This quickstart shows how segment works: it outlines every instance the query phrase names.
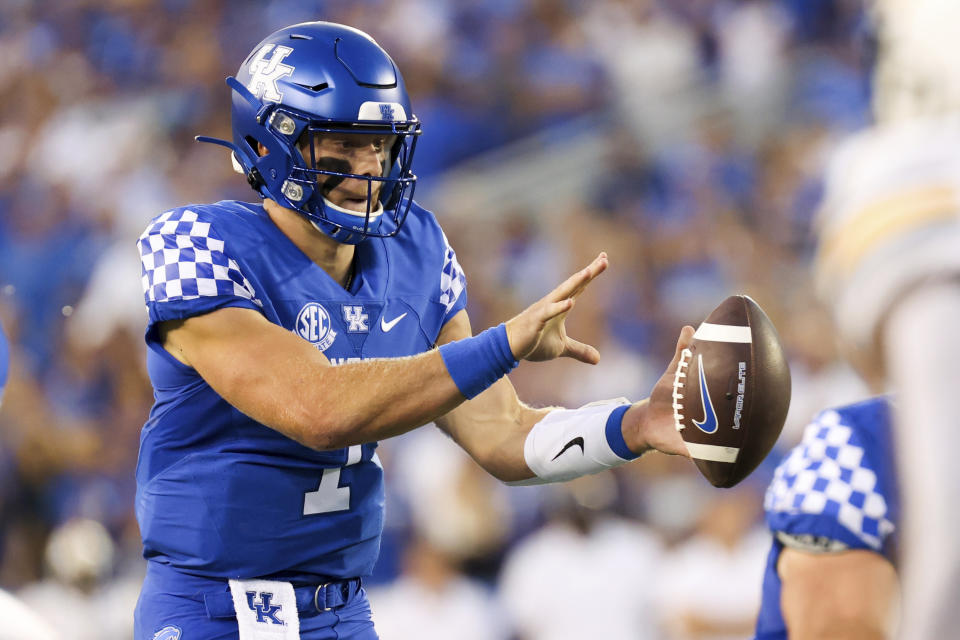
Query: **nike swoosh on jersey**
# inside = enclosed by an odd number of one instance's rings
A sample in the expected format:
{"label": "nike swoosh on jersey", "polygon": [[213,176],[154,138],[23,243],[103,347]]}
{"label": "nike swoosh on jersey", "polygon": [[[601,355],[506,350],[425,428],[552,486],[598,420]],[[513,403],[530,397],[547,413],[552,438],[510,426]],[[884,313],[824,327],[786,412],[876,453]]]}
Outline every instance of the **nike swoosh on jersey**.
{"label": "nike swoosh on jersey", "polygon": [[702,359],[702,355],[698,355],[698,363],[701,403],[703,407],[704,417],[703,421],[692,420],[693,424],[706,433],[711,434],[717,431],[718,423],[714,408],[710,397],[703,366]]}
{"label": "nike swoosh on jersey", "polygon": [[574,438],[564,445],[564,446],[560,451],[551,461],[555,460],[560,457],[563,453],[573,446],[580,446],[582,455],[584,452],[584,447],[585,445],[583,437],[578,436]]}
{"label": "nike swoosh on jersey", "polygon": [[403,319],[407,314],[405,311],[404,313],[389,321],[386,321],[382,315],[380,323],[381,329],[384,333],[391,331],[393,327]]}

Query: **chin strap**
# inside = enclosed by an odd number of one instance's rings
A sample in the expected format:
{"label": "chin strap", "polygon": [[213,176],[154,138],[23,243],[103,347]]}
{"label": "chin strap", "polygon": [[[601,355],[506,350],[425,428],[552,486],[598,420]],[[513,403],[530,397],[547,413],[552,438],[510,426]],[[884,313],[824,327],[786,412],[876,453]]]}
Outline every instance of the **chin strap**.
{"label": "chin strap", "polygon": [[367,218],[374,219],[382,215],[384,209],[381,203],[378,202],[378,207],[375,211],[361,213],[361,212],[340,207],[334,204],[325,197],[323,199],[325,206],[330,208],[337,212],[352,216],[359,218]]}
{"label": "chin strap", "polygon": [[346,229],[328,222],[322,222],[310,217],[306,218],[314,228],[337,241],[344,244],[358,244],[366,238],[363,235]]}

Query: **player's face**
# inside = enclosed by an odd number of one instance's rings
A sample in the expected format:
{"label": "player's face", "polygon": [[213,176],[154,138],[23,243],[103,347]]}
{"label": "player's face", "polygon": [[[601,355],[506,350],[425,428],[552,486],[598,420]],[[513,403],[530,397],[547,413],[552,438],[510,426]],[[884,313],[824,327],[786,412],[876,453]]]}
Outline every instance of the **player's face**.
{"label": "player's face", "polygon": [[[396,139],[395,135],[379,134],[344,134],[329,133],[315,135],[312,153],[314,165],[316,169],[367,176],[382,177],[385,173],[391,149]],[[371,210],[377,209],[376,202],[383,183],[376,181],[370,182],[355,178],[342,179],[336,176],[319,175],[317,179],[325,198],[336,206],[360,212],[366,212],[368,208],[368,189],[370,190]],[[309,166],[311,160],[311,150],[309,145],[304,145],[302,152]]]}

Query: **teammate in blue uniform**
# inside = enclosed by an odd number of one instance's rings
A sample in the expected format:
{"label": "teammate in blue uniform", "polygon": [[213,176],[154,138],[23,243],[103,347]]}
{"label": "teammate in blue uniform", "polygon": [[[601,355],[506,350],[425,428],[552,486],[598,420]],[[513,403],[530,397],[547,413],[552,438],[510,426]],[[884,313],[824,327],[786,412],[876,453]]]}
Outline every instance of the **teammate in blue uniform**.
{"label": "teammate in blue uniform", "polygon": [[[359,578],[369,573],[377,557],[383,517],[383,474],[376,452],[377,441],[434,421],[487,470],[505,483],[558,482],[621,464],[650,449],[687,455],[673,424],[671,376],[664,376],[648,399],[635,404],[613,401],[575,409],[535,409],[522,405],[505,375],[521,360],[546,360],[562,356],[596,364],[597,350],[567,337],[563,322],[577,295],[608,266],[604,253],[512,320],[474,336],[466,310],[466,279],[435,217],[411,200],[416,179],[411,168],[420,126],[393,61],[368,35],[346,26],[317,22],[283,28],[257,45],[228,84],[232,91],[232,142],[202,138],[229,147],[236,167],[263,199],[262,203],[223,202],[172,209],[152,221],[139,240],[149,326],[146,334],[148,366],[156,400],[142,432],[136,510],[149,567],[134,619],[137,640],[377,638]],[[676,353],[691,342],[692,328],[683,328]]]}
{"label": "teammate in blue uniform", "polygon": [[821,413],[806,429],[802,440],[779,465],[765,497],[766,520],[774,537],[764,577],[762,603],[756,631],[757,640],[820,638],[827,637],[841,639],[892,638],[897,621],[898,595],[895,555],[898,516],[897,493],[890,438],[891,409],[887,397],[879,397]]}

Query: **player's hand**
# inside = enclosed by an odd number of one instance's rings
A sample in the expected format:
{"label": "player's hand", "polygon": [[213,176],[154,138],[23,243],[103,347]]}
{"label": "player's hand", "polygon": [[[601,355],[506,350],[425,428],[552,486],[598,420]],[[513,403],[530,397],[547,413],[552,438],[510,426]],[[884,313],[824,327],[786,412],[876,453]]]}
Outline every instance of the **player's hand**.
{"label": "player's hand", "polygon": [[507,335],[512,352],[518,360],[543,361],[561,357],[570,357],[589,364],[597,364],[600,356],[596,348],[573,339],[566,334],[564,323],[566,316],[573,307],[576,298],[592,280],[607,268],[608,261],[606,253],[600,253],[591,264],[571,276],[543,298],[506,323]]}
{"label": "player's hand", "polygon": [[673,389],[674,375],[679,362],[682,350],[689,347],[693,340],[694,328],[686,325],[681,331],[672,360],[664,373],[655,385],[649,398],[635,404],[624,415],[622,422],[623,433],[627,446],[635,453],[641,453],[653,449],[669,454],[689,457],[689,453],[683,440],[675,425],[673,406]]}

